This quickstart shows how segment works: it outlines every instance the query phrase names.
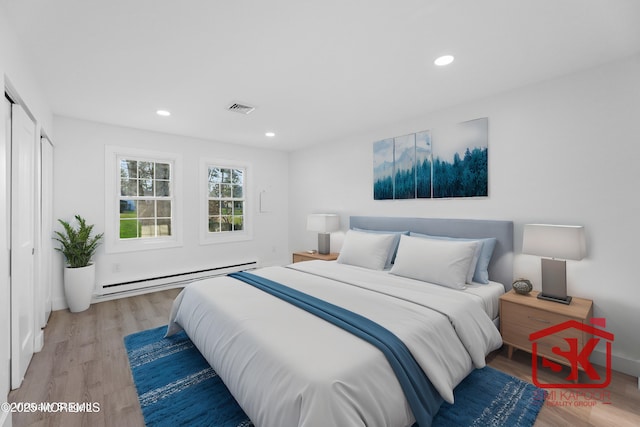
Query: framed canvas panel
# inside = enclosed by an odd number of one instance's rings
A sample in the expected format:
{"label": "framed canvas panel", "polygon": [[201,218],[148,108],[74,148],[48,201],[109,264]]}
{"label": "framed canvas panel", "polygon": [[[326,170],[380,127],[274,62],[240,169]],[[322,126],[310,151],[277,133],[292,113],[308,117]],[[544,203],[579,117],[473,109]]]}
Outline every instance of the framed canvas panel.
{"label": "framed canvas panel", "polygon": [[416,173],[415,175],[416,142],[415,133],[394,138],[394,199],[412,199],[416,197]]}
{"label": "framed canvas panel", "polygon": [[415,164],[416,172],[416,198],[432,198],[432,181],[431,177],[432,171],[432,156],[431,133],[429,130],[415,133],[416,151],[416,160]]}
{"label": "framed canvas panel", "polygon": [[481,118],[460,123],[447,129],[437,130],[437,141],[433,148],[433,198],[470,197],[488,196],[488,118]]}
{"label": "framed canvas panel", "polygon": [[394,169],[394,138],[387,138],[373,143],[373,177],[374,183],[373,188],[374,200],[394,199],[393,183]]}

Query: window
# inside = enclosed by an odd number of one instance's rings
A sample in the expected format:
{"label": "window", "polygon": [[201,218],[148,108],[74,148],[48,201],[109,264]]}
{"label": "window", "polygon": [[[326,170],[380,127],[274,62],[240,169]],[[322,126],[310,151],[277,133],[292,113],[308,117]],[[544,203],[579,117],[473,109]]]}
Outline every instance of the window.
{"label": "window", "polygon": [[201,243],[212,243],[245,240],[250,238],[250,227],[247,203],[248,197],[247,174],[248,166],[235,162],[208,160],[203,160],[201,165],[204,187],[203,222]]}
{"label": "window", "polygon": [[245,203],[244,194],[244,169],[236,168],[227,168],[212,166],[208,166],[208,231],[211,233],[219,233],[241,231],[244,229],[244,207]]}
{"label": "window", "polygon": [[172,209],[173,195],[171,190],[172,178],[172,164],[164,161],[140,160],[125,157],[119,159],[120,174],[119,203],[120,218],[119,223],[119,239],[152,238],[172,235]]}
{"label": "window", "polygon": [[109,146],[106,149],[106,161],[105,212],[107,216],[105,223],[105,243],[107,252],[117,252],[181,246],[178,199],[179,167],[179,155]]}

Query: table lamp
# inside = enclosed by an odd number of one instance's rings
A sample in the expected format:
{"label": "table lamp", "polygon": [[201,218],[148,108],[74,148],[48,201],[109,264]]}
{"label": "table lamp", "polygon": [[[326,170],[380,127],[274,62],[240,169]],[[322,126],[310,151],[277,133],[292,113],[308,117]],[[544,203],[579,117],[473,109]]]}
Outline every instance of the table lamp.
{"label": "table lamp", "polygon": [[567,225],[533,224],[524,224],[522,253],[541,256],[542,290],[538,298],[570,305],[571,296],[567,296],[566,279],[566,260],[580,260],[586,256],[586,247],[584,227]]}
{"label": "table lamp", "polygon": [[310,214],[307,218],[307,230],[318,232],[318,254],[330,254],[330,233],[339,230],[339,216],[335,214]]}

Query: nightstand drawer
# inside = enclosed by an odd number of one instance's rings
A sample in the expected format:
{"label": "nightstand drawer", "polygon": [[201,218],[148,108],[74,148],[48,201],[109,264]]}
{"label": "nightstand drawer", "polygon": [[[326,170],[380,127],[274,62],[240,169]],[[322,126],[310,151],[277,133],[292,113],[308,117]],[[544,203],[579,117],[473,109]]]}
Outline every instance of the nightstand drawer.
{"label": "nightstand drawer", "polygon": [[[503,340],[507,343],[526,350],[531,351],[531,343],[529,339],[530,334],[555,325],[571,320],[572,318],[568,316],[508,302],[503,302],[501,315]],[[585,341],[584,334],[573,329],[558,332],[538,340],[538,349],[540,353],[545,353],[550,354],[553,346],[567,347],[567,343],[563,338],[577,338],[580,348]],[[580,319],[574,319],[579,321],[582,323]]]}

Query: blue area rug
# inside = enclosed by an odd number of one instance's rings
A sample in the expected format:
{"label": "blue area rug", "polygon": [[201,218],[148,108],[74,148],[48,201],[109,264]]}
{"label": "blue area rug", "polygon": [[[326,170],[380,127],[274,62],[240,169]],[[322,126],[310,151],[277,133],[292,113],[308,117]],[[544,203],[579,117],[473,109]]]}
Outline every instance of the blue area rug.
{"label": "blue area rug", "polygon": [[[166,326],[133,334],[124,338],[132,373],[145,421],[147,426],[170,427],[181,426],[248,427],[253,425],[220,379],[184,332],[163,339]],[[535,386],[489,367],[475,370],[454,390],[455,405],[444,402],[434,420],[433,427],[492,426],[533,426],[547,393]]]}

